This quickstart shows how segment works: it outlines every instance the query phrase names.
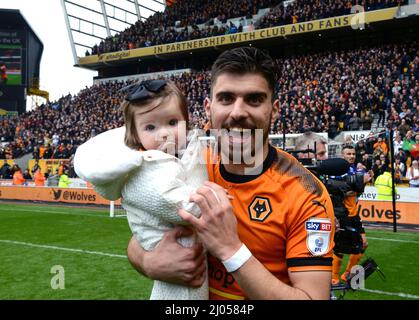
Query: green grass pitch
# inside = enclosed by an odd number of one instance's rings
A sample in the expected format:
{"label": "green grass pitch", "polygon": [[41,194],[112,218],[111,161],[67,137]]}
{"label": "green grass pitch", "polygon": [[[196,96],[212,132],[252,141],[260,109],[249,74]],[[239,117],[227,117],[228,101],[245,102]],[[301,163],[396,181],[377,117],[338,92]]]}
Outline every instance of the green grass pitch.
{"label": "green grass pitch", "polygon": [[[0,299],[148,299],[152,285],[152,281],[141,276],[130,265],[126,257],[126,248],[131,235],[126,218],[109,218],[109,211],[103,210],[41,205],[21,205],[0,203]],[[419,233],[400,232],[396,234],[388,231],[368,230],[369,246],[366,255],[374,258],[386,276],[385,282],[375,272],[366,282],[366,291],[348,292],[344,299],[419,299],[418,257],[419,245]],[[53,266],[62,266],[64,270],[65,289],[52,289],[51,281],[55,275],[51,270]]]}
{"label": "green grass pitch", "polygon": [[8,78],[7,85],[21,85],[22,83],[22,77],[21,75],[13,74],[8,74]]}

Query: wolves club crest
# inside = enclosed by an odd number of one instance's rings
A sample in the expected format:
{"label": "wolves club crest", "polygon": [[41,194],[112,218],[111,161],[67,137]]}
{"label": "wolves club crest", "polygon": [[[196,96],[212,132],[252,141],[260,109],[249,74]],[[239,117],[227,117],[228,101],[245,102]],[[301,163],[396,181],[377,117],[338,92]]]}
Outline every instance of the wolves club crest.
{"label": "wolves club crest", "polygon": [[248,208],[249,215],[251,220],[262,222],[269,216],[272,211],[270,202],[268,198],[262,197],[260,196],[256,196],[251,203]]}

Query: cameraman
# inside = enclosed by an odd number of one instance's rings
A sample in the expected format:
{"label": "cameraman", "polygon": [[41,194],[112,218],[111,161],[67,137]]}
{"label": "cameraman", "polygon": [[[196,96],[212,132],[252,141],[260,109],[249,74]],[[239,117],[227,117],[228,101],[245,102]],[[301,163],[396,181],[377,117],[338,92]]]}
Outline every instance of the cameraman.
{"label": "cameraman", "polygon": [[335,237],[335,245],[333,259],[332,280],[332,284],[339,284],[339,275],[344,253],[351,253],[344,273],[342,274],[341,279],[346,282],[353,266],[357,265],[368,245],[365,232],[357,210],[358,197],[363,193],[365,185],[371,180],[373,175],[371,171],[364,173],[357,173],[355,160],[356,158],[356,153],[353,145],[344,145],[342,149],[342,158],[349,162],[350,166],[347,174],[337,177],[331,177],[330,184],[342,192],[344,196],[343,204],[340,208],[336,208],[334,201],[335,216],[339,220],[340,228]]}
{"label": "cameraman", "polygon": [[[358,263],[362,256],[368,245],[364,229],[357,211],[357,197],[362,194],[366,183],[370,181],[373,175],[371,171],[363,174],[357,173],[355,160],[356,156],[355,148],[351,145],[345,145],[342,150],[342,157],[350,164],[347,174],[337,177],[330,177],[330,180],[325,177],[319,177],[325,185],[331,197],[336,218],[340,226],[335,229],[340,231],[335,234],[335,247],[333,259],[332,280],[332,284],[339,284],[339,275],[342,262],[343,253],[351,253],[345,272],[342,276],[342,280],[346,281],[352,267]],[[301,160],[316,158],[316,160],[324,160],[328,158],[327,151],[327,142],[320,136],[311,132],[306,132],[296,140],[295,148],[303,152],[298,153],[298,159]],[[309,150],[314,152],[308,152]]]}

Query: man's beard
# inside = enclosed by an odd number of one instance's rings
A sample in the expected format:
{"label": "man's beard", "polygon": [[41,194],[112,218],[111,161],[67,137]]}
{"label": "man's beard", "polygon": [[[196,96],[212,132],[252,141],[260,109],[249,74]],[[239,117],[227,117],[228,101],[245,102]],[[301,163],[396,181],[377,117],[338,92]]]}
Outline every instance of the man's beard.
{"label": "man's beard", "polygon": [[[269,116],[269,125],[263,128],[257,128],[253,123],[249,123],[245,121],[234,122],[232,121],[223,123],[221,129],[214,132],[217,138],[218,146],[217,150],[223,164],[248,164],[257,163],[259,159],[263,159],[263,147],[266,143],[269,137],[269,133],[271,120],[271,116]],[[243,132],[231,129],[234,128],[240,128],[244,129]],[[212,129],[212,123],[210,119],[210,124]]]}

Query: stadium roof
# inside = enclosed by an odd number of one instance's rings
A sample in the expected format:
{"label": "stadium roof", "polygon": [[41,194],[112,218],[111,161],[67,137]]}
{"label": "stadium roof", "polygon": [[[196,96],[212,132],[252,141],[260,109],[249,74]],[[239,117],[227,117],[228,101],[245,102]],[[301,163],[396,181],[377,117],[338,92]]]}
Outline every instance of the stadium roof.
{"label": "stadium roof", "polygon": [[61,0],[71,46],[73,52],[74,64],[77,64],[77,57],[85,56],[85,50],[91,50],[94,44],[98,44],[107,37],[112,36],[124,30],[139,20],[144,20],[156,12],[165,10],[165,0],[65,0]]}

